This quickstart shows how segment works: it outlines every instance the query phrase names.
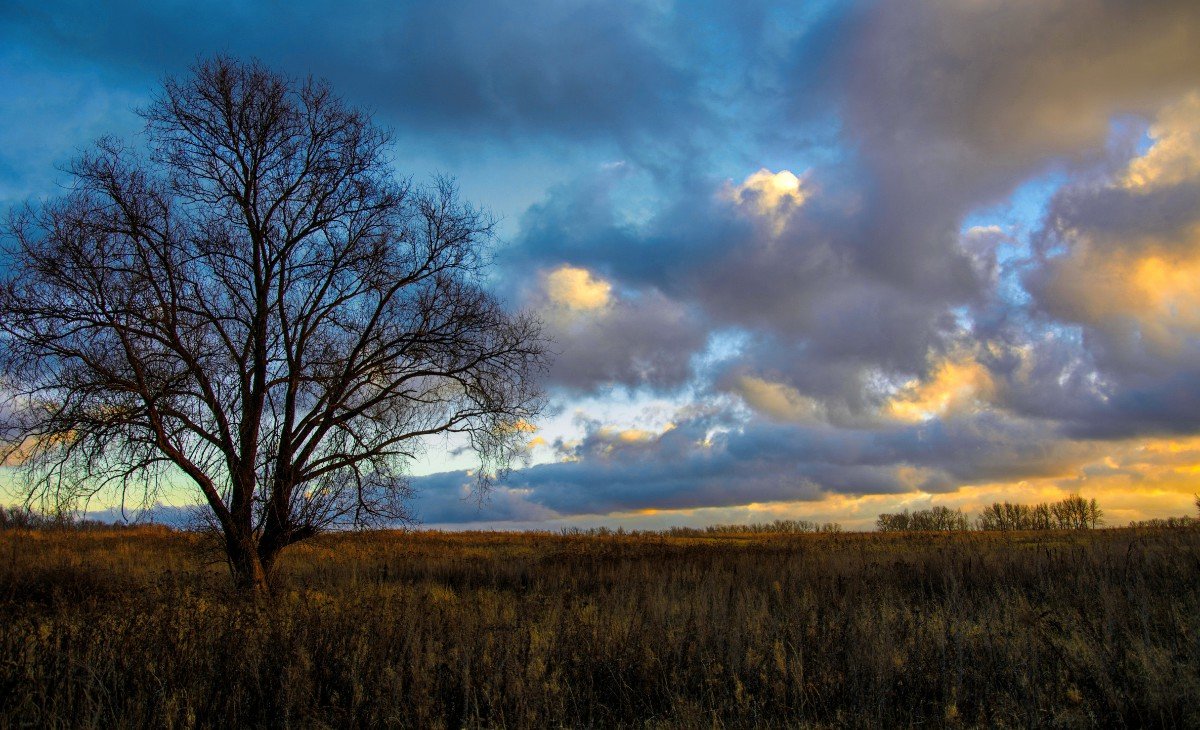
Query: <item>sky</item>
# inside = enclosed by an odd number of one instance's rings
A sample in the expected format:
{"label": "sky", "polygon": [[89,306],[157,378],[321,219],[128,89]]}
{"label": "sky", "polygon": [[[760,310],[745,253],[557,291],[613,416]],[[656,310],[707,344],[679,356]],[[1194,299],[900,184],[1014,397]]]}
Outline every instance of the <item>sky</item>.
{"label": "sky", "polygon": [[290,76],[319,76],[393,132],[396,173],[420,179],[439,173],[456,177],[464,197],[500,218],[490,284],[513,308],[536,311],[554,340],[547,414],[530,426],[528,459],[483,499],[472,493],[471,459],[450,443],[431,441],[413,468],[414,513],[426,526],[452,528],[658,527],[800,518],[869,529],[878,513],[943,505],[972,512],[994,501],[1039,502],[1077,493],[1098,499],[1111,523],[1194,512],[1192,494],[1200,491],[1200,4],[1190,0],[891,0],[876,2],[593,2],[550,0],[432,3],[376,2],[32,2],[8,0],[0,6],[0,208],[57,195],[68,181],[62,167],[102,135],[134,137],[142,126],[134,110],[148,102],[162,80],[217,52],[256,59]]}

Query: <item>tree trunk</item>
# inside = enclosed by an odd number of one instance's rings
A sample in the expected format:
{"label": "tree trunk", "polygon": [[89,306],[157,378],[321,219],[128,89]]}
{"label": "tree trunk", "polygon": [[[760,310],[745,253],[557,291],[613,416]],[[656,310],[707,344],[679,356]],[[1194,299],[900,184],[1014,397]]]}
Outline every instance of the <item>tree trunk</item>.
{"label": "tree trunk", "polygon": [[257,550],[252,540],[244,540],[236,541],[228,540],[226,546],[230,565],[237,589],[247,595],[264,596],[270,594],[269,569],[260,558]]}

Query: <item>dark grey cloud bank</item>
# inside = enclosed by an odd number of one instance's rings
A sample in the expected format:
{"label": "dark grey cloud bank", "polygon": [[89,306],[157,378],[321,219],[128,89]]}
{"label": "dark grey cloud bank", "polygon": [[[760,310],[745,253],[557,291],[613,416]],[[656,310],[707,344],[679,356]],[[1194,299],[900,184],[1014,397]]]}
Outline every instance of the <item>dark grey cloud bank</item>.
{"label": "dark grey cloud bank", "polygon": [[414,516],[427,523],[526,521],[647,509],[689,509],[781,501],[817,501],[830,494],[901,494],[918,490],[943,493],[963,484],[1070,475],[1082,459],[1097,454],[1095,444],[1064,440],[1052,425],[988,414],[959,421],[867,430],[840,429],[826,425],[798,426],[758,422],[728,431],[712,431],[723,419],[712,413],[641,440],[623,440],[618,432],[593,427],[581,442],[566,448],[573,461],[538,465],[516,472],[481,503],[470,496],[471,477],[462,471],[414,479],[418,494]]}
{"label": "dark grey cloud bank", "polygon": [[314,73],[329,78],[341,92],[374,108],[402,132],[494,146],[509,137],[548,134],[567,139],[662,138],[705,112],[697,65],[699,50],[690,40],[688,14],[674,14],[655,3],[547,2],[462,2],[458,3],[370,2],[348,4],[314,0],[291,3],[152,3],[121,1],[103,4],[70,1],[53,5],[16,0],[0,8],[0,20],[7,40],[53,63],[104,67],[111,78],[131,78],[143,83],[184,69],[199,56],[221,53],[257,58],[296,74]]}

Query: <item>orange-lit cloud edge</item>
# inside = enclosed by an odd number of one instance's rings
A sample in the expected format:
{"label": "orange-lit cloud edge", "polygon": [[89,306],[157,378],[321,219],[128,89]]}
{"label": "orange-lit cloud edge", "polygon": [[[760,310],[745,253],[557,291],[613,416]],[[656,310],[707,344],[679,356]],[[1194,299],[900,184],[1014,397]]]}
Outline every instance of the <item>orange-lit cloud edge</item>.
{"label": "orange-lit cloud edge", "polygon": [[632,529],[774,521],[778,519],[803,519],[819,522],[836,522],[849,530],[871,530],[879,514],[941,505],[974,515],[993,502],[1033,503],[1055,501],[1074,493],[1096,499],[1104,511],[1105,525],[1119,527],[1136,520],[1195,514],[1194,497],[1200,482],[1200,436],[1181,439],[1139,439],[1096,446],[1104,455],[1082,462],[1063,464],[1063,474],[1019,481],[966,484],[951,492],[934,494],[918,491],[896,495],[829,495],[817,501],[752,503],[739,506],[673,510],[643,510],[582,517],[574,521],[590,524],[622,524]]}

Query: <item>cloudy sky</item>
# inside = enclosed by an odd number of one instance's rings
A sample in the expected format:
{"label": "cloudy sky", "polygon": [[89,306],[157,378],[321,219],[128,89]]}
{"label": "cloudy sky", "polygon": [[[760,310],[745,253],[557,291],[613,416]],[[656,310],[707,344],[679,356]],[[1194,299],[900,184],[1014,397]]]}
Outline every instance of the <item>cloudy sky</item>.
{"label": "cloudy sky", "polygon": [[0,208],[60,191],[63,165],[100,135],[136,136],[141,124],[133,109],[147,102],[164,75],[183,73],[197,58],[219,52],[255,58],[289,74],[321,76],[395,132],[398,173],[454,175],[466,197],[501,217],[493,284],[512,306],[538,310],[560,353],[547,381],[552,409],[530,432],[529,461],[481,503],[469,495],[469,457],[438,441],[415,468],[416,512],[430,526],[548,527],[601,524],[651,527],[796,517],[867,527],[881,511],[941,504],[973,511],[994,500],[1041,501],[1076,492],[1099,499],[1111,522],[1192,512],[1191,494],[1200,490],[1200,4],[1190,0],[891,0],[876,2],[590,2],[547,0],[434,3],[362,2],[154,3],[7,0],[0,13]]}

